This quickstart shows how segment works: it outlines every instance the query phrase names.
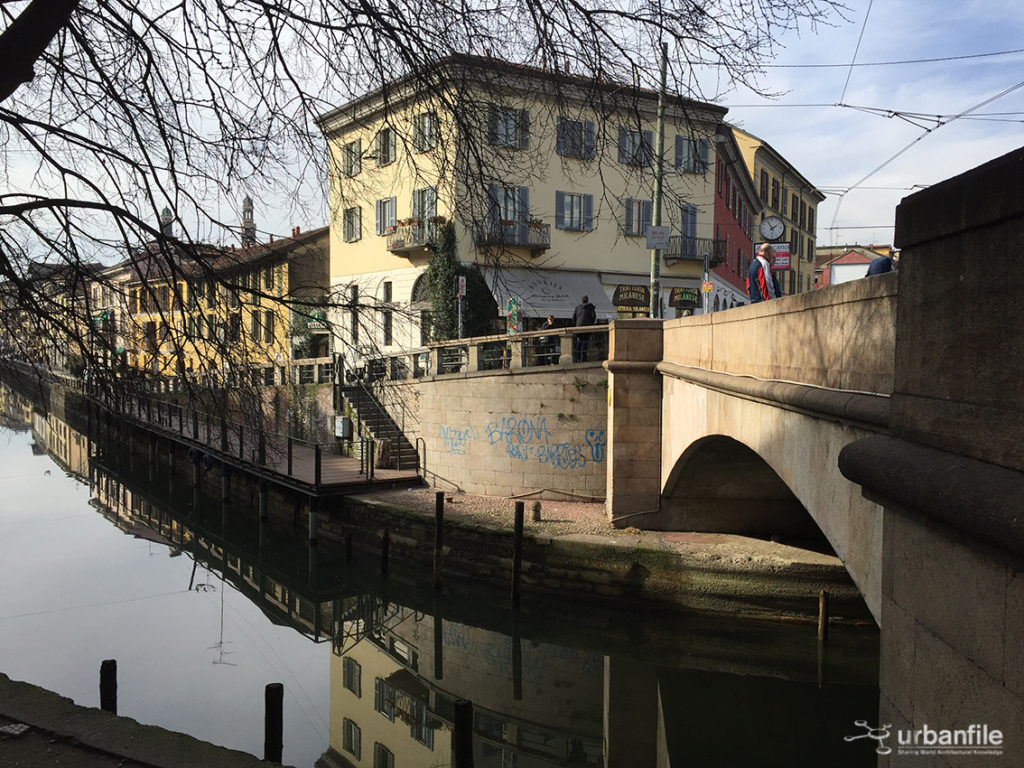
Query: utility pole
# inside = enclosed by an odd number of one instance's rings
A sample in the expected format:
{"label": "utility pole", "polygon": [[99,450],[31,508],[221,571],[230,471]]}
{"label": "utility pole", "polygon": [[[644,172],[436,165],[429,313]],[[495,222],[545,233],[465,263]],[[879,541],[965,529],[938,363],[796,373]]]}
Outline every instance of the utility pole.
{"label": "utility pole", "polygon": [[[667,42],[661,42],[660,83],[657,111],[655,170],[655,182],[653,206],[653,225],[660,227],[662,222],[662,192],[664,169],[664,120],[667,71]],[[660,250],[655,248],[651,252],[650,297],[650,318],[657,318],[661,317],[660,284]]]}

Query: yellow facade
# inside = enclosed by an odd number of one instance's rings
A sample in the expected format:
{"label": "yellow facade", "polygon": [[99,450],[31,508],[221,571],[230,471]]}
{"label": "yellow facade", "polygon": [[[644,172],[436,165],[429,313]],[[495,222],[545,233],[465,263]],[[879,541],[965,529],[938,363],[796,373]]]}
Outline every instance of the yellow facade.
{"label": "yellow facade", "polygon": [[793,294],[808,291],[814,288],[817,208],[825,196],[764,140],[733,126],[733,132],[764,207],[760,219],[772,215],[780,216],[785,223],[785,234],[775,242],[789,242],[791,266],[788,271],[779,271],[778,276],[784,294]]}
{"label": "yellow facade", "polygon": [[[642,225],[652,221],[657,95],[648,91],[475,58],[447,79],[444,94],[422,97],[412,85],[395,84],[386,103],[378,92],[321,117],[331,159],[331,278],[333,292],[358,298],[363,305],[388,306],[407,322],[387,339],[379,327],[374,338],[356,338],[344,313],[336,320],[351,345],[372,344],[378,349],[415,347],[422,343],[413,293],[429,259],[430,220],[438,216],[455,224],[458,260],[494,270],[531,270],[540,275],[591,275],[608,308],[617,285],[649,285],[652,260]],[[665,172],[661,223],[681,234],[684,214],[691,217],[689,237],[713,239],[715,129],[725,111],[707,104],[669,100],[664,144]],[[693,259],[670,259],[659,263],[665,284],[699,286],[704,262]],[[702,145],[703,162],[676,164],[676,146],[683,141]],[[435,115],[432,147],[420,142],[424,114]],[[560,317],[569,317],[580,296],[567,295]],[[436,207],[423,204],[436,194]]]}

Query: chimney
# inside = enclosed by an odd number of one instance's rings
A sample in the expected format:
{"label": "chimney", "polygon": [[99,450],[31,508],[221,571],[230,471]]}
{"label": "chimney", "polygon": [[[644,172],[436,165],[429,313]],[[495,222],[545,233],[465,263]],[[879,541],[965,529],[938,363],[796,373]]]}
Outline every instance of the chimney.
{"label": "chimney", "polygon": [[250,196],[246,196],[243,201],[242,210],[242,224],[241,245],[244,246],[255,244],[256,240],[256,230],[254,216],[253,202]]}
{"label": "chimney", "polygon": [[165,207],[160,215],[160,230],[162,235],[166,237],[173,237],[173,216],[169,208]]}

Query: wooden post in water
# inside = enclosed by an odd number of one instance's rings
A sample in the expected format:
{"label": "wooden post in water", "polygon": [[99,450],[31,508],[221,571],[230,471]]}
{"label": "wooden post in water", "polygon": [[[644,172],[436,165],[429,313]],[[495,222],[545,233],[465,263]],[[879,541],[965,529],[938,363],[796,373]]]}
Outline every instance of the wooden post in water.
{"label": "wooden post in water", "polygon": [[382,534],[381,551],[381,557],[380,574],[386,576],[388,572],[389,562],[390,536],[389,529],[385,527]]}
{"label": "wooden post in water", "polygon": [[525,503],[521,501],[515,501],[515,510],[513,548],[513,565],[511,594],[512,604],[517,607],[520,601],[520,585],[522,562],[522,546],[524,526]]}
{"label": "wooden post in water", "polygon": [[829,594],[826,590],[822,589],[819,595],[818,642],[826,645],[828,637],[829,609]]}
{"label": "wooden post in water", "polygon": [[258,507],[259,519],[264,522],[267,518],[267,485],[266,481],[261,479],[259,482],[258,501]]}
{"label": "wooden post in water", "polygon": [[264,760],[279,764],[281,763],[283,752],[283,683],[272,683],[265,686],[265,727]]}
{"label": "wooden post in water", "polygon": [[291,436],[289,435],[287,439],[287,475],[291,477],[293,469],[293,441]]}
{"label": "wooden post in water", "polygon": [[445,495],[443,491],[437,491],[435,494],[435,527],[433,569],[434,585],[435,589],[440,589],[442,584],[443,529]]}
{"label": "wooden post in water", "polygon": [[322,475],[322,455],[320,443],[316,443],[314,447],[314,486],[319,491],[321,485]]}
{"label": "wooden post in water", "polygon": [[100,709],[117,715],[117,664],[116,660],[109,659],[101,662],[100,679]]}
{"label": "wooden post in water", "polygon": [[453,712],[454,710],[452,737],[452,768],[473,768],[473,706],[470,700],[459,699],[454,702]]}
{"label": "wooden post in water", "polygon": [[239,459],[244,461],[244,425],[239,424],[238,429],[239,451]]}

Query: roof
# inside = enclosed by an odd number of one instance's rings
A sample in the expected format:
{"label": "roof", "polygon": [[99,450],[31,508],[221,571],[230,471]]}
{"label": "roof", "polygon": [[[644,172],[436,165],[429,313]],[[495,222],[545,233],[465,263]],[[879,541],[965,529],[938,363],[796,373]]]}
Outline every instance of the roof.
{"label": "roof", "polygon": [[[392,106],[399,100],[403,90],[409,97],[434,88],[439,90],[442,83],[458,81],[467,82],[486,72],[519,77],[534,81],[555,84],[556,92],[564,95],[566,87],[579,86],[592,91],[597,89],[616,96],[626,93],[651,102],[653,108],[657,102],[659,92],[609,78],[583,76],[550,68],[512,62],[488,56],[461,54],[443,58],[389,82],[317,117],[316,122],[325,134],[335,132],[338,123],[353,119],[357,114],[371,110],[377,102],[385,101]],[[687,98],[677,94],[669,94],[667,106],[682,109],[700,109],[710,113],[713,119],[720,120],[728,112],[728,108]],[[437,81],[431,82],[430,75],[436,75]]]}

